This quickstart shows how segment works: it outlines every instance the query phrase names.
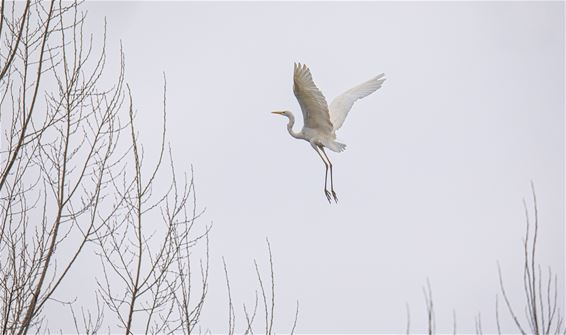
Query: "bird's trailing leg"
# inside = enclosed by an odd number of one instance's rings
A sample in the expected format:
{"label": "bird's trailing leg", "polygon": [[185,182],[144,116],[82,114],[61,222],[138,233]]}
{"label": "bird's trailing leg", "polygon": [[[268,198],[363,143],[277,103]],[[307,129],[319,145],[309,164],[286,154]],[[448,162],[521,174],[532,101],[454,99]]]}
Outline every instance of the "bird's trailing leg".
{"label": "bird's trailing leg", "polygon": [[321,150],[325,157],[327,162],[330,169],[330,173],[331,189],[331,193],[336,203],[338,202],[338,199],[333,187],[333,168],[332,164],[330,160],[326,154],[323,147],[320,147]]}
{"label": "bird's trailing leg", "polygon": [[331,202],[331,193],[328,191],[327,186],[327,181],[329,165],[323,155],[320,150],[320,147],[315,144],[311,142],[311,145],[315,151],[316,151],[323,161],[325,165],[325,176],[324,191],[327,199],[330,204]]}

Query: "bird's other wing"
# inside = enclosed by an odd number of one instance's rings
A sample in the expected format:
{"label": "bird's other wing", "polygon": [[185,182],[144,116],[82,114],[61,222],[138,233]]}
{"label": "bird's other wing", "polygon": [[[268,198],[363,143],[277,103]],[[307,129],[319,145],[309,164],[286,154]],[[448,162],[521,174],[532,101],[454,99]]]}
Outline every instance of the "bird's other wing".
{"label": "bird's other wing", "polygon": [[328,110],[328,106],[325,98],[313,81],[312,76],[308,67],[299,63],[294,65],[294,82],[293,91],[300,105],[303,115],[305,127],[316,129],[329,134],[333,132],[333,126],[330,120],[330,116]]}
{"label": "bird's other wing", "polygon": [[381,87],[385,79],[383,73],[367,81],[352,88],[335,98],[329,106],[330,120],[334,127],[334,131],[338,130],[343,124],[345,119],[352,107],[355,101],[365,97],[374,92]]}

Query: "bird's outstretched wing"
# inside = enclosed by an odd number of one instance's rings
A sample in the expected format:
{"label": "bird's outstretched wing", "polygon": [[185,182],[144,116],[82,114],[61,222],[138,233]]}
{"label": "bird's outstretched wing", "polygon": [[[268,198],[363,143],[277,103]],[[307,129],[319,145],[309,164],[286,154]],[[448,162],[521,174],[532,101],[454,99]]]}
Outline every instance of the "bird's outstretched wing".
{"label": "bird's outstretched wing", "polygon": [[343,124],[345,119],[352,107],[355,101],[356,101],[367,96],[380,88],[385,80],[384,74],[381,74],[376,77],[354,87],[335,98],[329,106],[330,118],[334,131],[338,130]]}
{"label": "bird's outstretched wing", "polygon": [[327,103],[323,95],[313,82],[312,76],[308,67],[299,63],[294,65],[294,82],[293,91],[300,105],[303,115],[305,127],[316,129],[329,134],[333,133],[333,126],[330,120]]}

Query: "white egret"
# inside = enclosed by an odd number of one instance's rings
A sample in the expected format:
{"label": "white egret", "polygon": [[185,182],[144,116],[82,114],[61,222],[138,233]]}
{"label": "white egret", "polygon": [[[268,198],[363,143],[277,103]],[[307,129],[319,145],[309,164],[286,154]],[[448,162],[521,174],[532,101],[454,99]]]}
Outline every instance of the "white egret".
{"label": "white egret", "polygon": [[[292,137],[307,141],[322,159],[325,165],[325,178],[324,191],[329,203],[332,197],[336,203],[338,199],[333,186],[333,179],[332,164],[325,152],[324,147],[336,152],[345,151],[346,145],[336,141],[336,132],[342,125],[354,102],[369,95],[381,87],[385,79],[383,73],[348,90],[334,99],[329,107],[324,96],[314,83],[309,68],[305,65],[294,63],[294,83],[293,90],[301,108],[304,121],[303,129],[299,132],[292,131],[295,120],[295,116],[289,111],[277,111],[272,113],[286,116],[289,120],[287,127],[289,133]],[[330,172],[330,193],[327,188],[328,169]]]}

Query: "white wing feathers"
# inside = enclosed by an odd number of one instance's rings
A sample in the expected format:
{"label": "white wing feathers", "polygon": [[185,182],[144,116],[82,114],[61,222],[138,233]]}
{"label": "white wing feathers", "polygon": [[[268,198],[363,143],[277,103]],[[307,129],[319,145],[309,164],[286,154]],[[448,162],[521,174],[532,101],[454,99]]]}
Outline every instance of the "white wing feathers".
{"label": "white wing feathers", "polygon": [[357,100],[365,97],[374,92],[381,87],[384,81],[385,81],[384,74],[381,74],[376,77],[352,88],[335,98],[329,106],[330,120],[333,126],[334,131],[338,130],[342,125],[353,105]]}
{"label": "white wing feathers", "polygon": [[302,110],[304,121],[304,126],[309,128],[316,129],[322,132],[329,134],[333,133],[334,128],[331,122],[327,103],[323,95],[314,83],[310,71],[308,67],[299,63],[294,65],[294,83],[293,90]]}

